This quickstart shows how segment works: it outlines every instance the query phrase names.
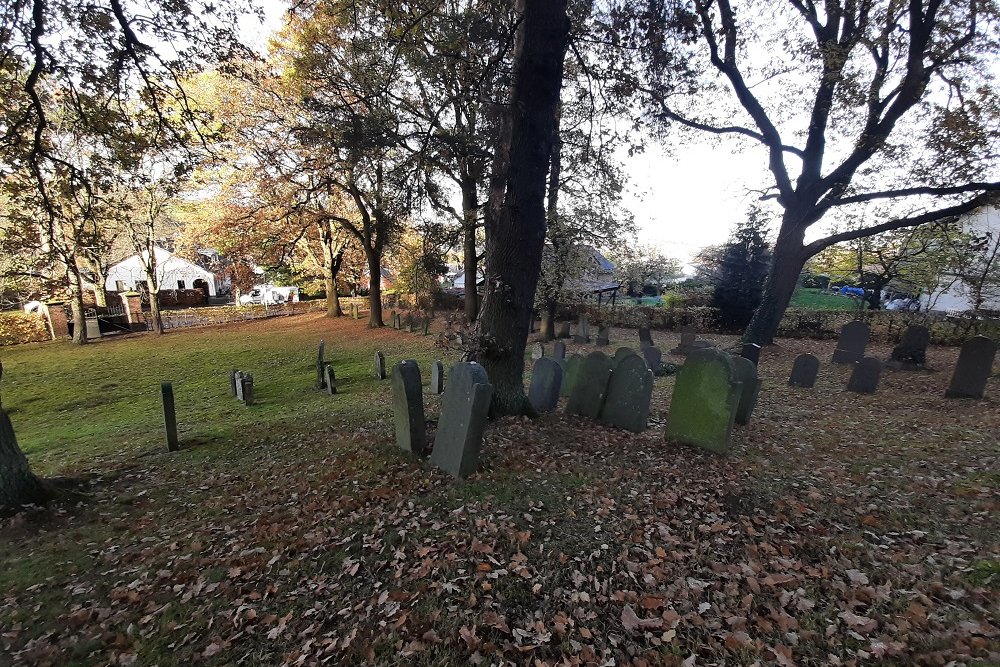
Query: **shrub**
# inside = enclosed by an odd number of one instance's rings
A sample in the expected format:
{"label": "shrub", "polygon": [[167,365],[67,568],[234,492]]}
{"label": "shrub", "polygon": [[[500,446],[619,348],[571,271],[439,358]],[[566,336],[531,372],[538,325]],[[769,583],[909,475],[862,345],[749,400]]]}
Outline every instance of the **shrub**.
{"label": "shrub", "polygon": [[43,342],[50,339],[47,325],[44,317],[39,314],[27,314],[20,312],[13,311],[9,312],[0,312],[0,346],[12,345],[33,342]]}

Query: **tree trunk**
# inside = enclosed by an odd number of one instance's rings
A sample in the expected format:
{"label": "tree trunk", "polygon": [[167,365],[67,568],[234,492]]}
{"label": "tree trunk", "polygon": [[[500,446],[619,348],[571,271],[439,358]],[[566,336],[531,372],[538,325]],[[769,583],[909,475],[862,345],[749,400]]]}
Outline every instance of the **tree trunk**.
{"label": "tree trunk", "polygon": [[779,234],[773,253],[771,266],[766,281],[761,303],[756,310],[742,337],[743,342],[764,345],[772,344],[777,333],[782,319],[794,293],[800,275],[806,260],[802,247],[802,235],[788,234],[783,236]]}
{"label": "tree trunk", "polygon": [[475,323],[479,310],[477,284],[478,267],[476,241],[476,229],[478,217],[478,201],[477,184],[470,179],[463,179],[462,186],[464,226],[463,227],[463,266],[465,278],[465,291],[464,300],[465,318],[469,324]]}
{"label": "tree trunk", "polygon": [[162,335],[164,331],[163,321],[158,298],[158,290],[150,282],[149,289],[150,319],[153,327],[153,331],[158,335]]}
{"label": "tree trunk", "polygon": [[546,302],[546,315],[543,319],[542,329],[541,333],[544,340],[549,341],[554,340],[556,335],[555,322],[558,305],[556,300],[551,299]]}
{"label": "tree trunk", "polygon": [[519,0],[518,9],[522,15],[514,58],[515,70],[508,112],[511,116],[508,165],[517,165],[516,169],[506,168],[504,175],[504,199],[498,215],[490,215],[486,247],[486,291],[477,326],[476,347],[472,356],[484,366],[494,387],[492,412],[494,416],[530,413],[523,387],[524,354],[540,270],[545,236],[545,190],[552,145],[555,110],[559,99],[569,24],[566,12],[566,0]]}
{"label": "tree trunk", "polygon": [[31,472],[26,458],[18,445],[12,424],[6,413],[0,410],[0,510],[11,511],[27,504],[42,504],[48,499],[49,495],[41,481]]}
{"label": "tree trunk", "polygon": [[367,248],[365,250],[368,261],[369,273],[370,280],[369,291],[370,316],[368,326],[371,328],[383,327],[381,295],[381,274],[380,257],[373,251]]}
{"label": "tree trunk", "polygon": [[73,330],[72,339],[73,343],[82,345],[87,343],[87,336],[85,312],[83,303],[82,280],[79,271],[72,262],[67,264],[68,275],[70,282],[70,304],[72,317],[74,326]]}

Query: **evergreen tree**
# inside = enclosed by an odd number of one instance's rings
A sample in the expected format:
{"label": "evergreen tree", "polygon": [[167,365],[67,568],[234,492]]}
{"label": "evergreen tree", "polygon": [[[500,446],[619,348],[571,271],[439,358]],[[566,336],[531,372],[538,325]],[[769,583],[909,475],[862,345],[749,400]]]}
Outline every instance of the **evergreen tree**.
{"label": "evergreen tree", "polygon": [[727,329],[741,329],[748,324],[761,301],[772,253],[765,237],[766,222],[759,210],[753,209],[745,221],[739,224],[733,232],[730,239],[721,249],[718,271],[714,281],[713,304],[719,311],[719,324]]}

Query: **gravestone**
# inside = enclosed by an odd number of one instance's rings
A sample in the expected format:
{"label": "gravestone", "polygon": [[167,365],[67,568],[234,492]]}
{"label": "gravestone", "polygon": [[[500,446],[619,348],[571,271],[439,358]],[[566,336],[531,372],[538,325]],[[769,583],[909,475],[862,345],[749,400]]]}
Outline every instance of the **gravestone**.
{"label": "gravestone", "polygon": [[403,326],[402,317],[402,315],[398,313],[395,316],[395,322],[394,327],[398,330],[402,330]]}
{"label": "gravestone", "polygon": [[651,399],[654,385],[653,372],[647,368],[645,361],[633,354],[626,356],[615,365],[611,373],[604,402],[600,412],[600,420],[609,425],[637,433],[647,429]]}
{"label": "gravestone", "polygon": [[909,325],[905,331],[898,345],[894,346],[886,366],[898,370],[919,370],[926,368],[926,353],[930,340],[930,331],[926,326],[918,325]]}
{"label": "gravestone", "polygon": [[740,356],[752,362],[755,367],[759,365],[759,358],[761,350],[761,346],[754,343],[743,344]]}
{"label": "gravestone", "polygon": [[678,373],[671,401],[669,423],[665,433],[668,439],[701,447],[720,454],[726,454],[731,446],[731,435],[742,390],[740,383],[735,381],[731,355],[715,349],[704,349],[691,352]]}
{"label": "gravestone", "polygon": [[882,364],[879,359],[872,357],[863,357],[860,361],[856,362],[848,383],[846,390],[859,393],[875,393],[877,389],[882,368]]}
{"label": "gravestone", "polygon": [[600,415],[606,394],[613,365],[610,358],[602,352],[593,352],[584,359],[569,395],[565,409],[567,413],[579,415],[597,419]]}
{"label": "gravestone", "polygon": [[805,388],[813,388],[818,374],[820,363],[816,356],[808,353],[804,353],[799,355],[795,358],[790,376],[788,382],[789,386]]}
{"label": "gravestone", "polygon": [[179,447],[177,432],[176,417],[173,388],[171,382],[163,382],[161,385],[161,392],[165,429],[166,442],[168,451],[177,451]]}
{"label": "gravestone", "polygon": [[544,344],[540,342],[537,342],[532,345],[531,352],[531,356],[533,360],[537,360],[545,356],[545,351]]}
{"label": "gravestone", "polygon": [[570,322],[561,322],[557,335],[557,338],[562,339],[566,339],[570,338]]}
{"label": "gravestone", "polygon": [[600,326],[599,329],[597,340],[596,342],[597,346],[608,346],[610,343],[609,337],[609,333],[610,329],[606,326]]}
{"label": "gravestone", "polygon": [[991,375],[997,350],[997,344],[989,338],[982,336],[976,336],[966,341],[963,345],[948,388],[945,394],[945,398],[968,398],[983,399],[987,383]]}
{"label": "gravestone", "polygon": [[558,361],[566,359],[566,347],[565,342],[559,340],[554,343],[553,348],[553,358]]}
{"label": "gravestone", "polygon": [[397,329],[399,328],[398,323],[397,314],[395,310],[391,310],[390,315],[391,327]]}
{"label": "gravestone", "polygon": [[537,360],[533,366],[531,382],[529,388],[528,399],[533,408],[540,413],[548,412],[554,410],[558,403],[563,376],[563,370],[559,363],[552,358],[542,357]]}
{"label": "gravestone", "polygon": [[689,330],[687,330],[681,333],[681,340],[677,347],[670,351],[672,354],[685,355],[689,354],[695,350],[696,334]]}
{"label": "gravestone", "polygon": [[862,321],[852,321],[842,327],[832,359],[833,363],[850,364],[860,361],[864,356],[865,349],[870,337],[870,326]]}
{"label": "gravestone", "polygon": [[381,380],[386,379],[385,359],[383,353],[380,351],[376,351],[374,358],[374,371],[376,379]]}
{"label": "gravestone", "polygon": [[324,388],[329,395],[333,395],[337,394],[337,390],[335,370],[330,362],[324,362],[324,372],[323,376],[324,384]]}
{"label": "gravestone", "polygon": [[494,388],[489,382],[485,369],[473,362],[461,362],[454,365],[449,372],[446,390],[442,398],[441,411],[431,461],[436,466],[456,477],[464,477],[475,472],[478,468],[483,435]]}
{"label": "gravestone", "polygon": [[651,336],[650,327],[640,327],[638,331],[639,341],[641,347],[648,346],[653,346],[653,342]]}
{"label": "gravestone", "polygon": [[237,397],[237,377],[240,372],[236,369],[232,369],[230,372],[230,397]]}
{"label": "gravestone", "polygon": [[758,399],[762,381],[758,376],[756,367],[751,360],[741,357],[733,357],[732,362],[734,374],[734,380],[741,384],[741,393],[735,418],[735,424],[745,425],[749,422]]}
{"label": "gravestone", "polygon": [[360,315],[359,313],[359,309],[356,303],[352,303],[350,306],[350,317],[356,320],[359,319]]}
{"label": "gravestone", "polygon": [[433,362],[431,368],[431,373],[430,388],[432,393],[437,394],[442,394],[444,391],[444,371],[442,362],[440,360]]}
{"label": "gravestone", "polygon": [[253,405],[254,399],[254,379],[252,374],[248,373],[242,373],[240,379],[240,397],[243,403],[248,406]]}
{"label": "gravestone", "polygon": [[394,365],[391,380],[394,423],[397,446],[402,450],[422,456],[426,448],[426,435],[420,371],[417,362],[413,360],[403,360]]}
{"label": "gravestone", "polygon": [[563,371],[563,377],[560,391],[560,395],[564,397],[569,397],[576,383],[583,365],[584,357],[578,354],[573,354],[562,363]]}
{"label": "gravestone", "polygon": [[647,346],[642,348],[642,354],[648,368],[655,373],[658,371],[662,364],[662,353],[660,349],[654,346]]}
{"label": "gravestone", "polygon": [[322,389],[325,387],[323,373],[325,350],[325,342],[322,338],[319,343],[316,365],[316,385],[317,389]]}
{"label": "gravestone", "polygon": [[243,386],[242,382],[243,374],[241,371],[236,370],[233,375],[233,380],[235,383],[235,394],[236,399],[242,402],[243,400]]}
{"label": "gravestone", "polygon": [[551,340],[549,332],[552,331],[552,338],[554,338],[555,330],[554,325],[550,328],[551,317],[549,315],[547,308],[543,313],[541,319],[541,323],[540,325],[544,340]]}
{"label": "gravestone", "polygon": [[580,315],[578,321],[574,342],[578,344],[589,344],[591,341],[589,331],[589,323],[586,315]]}
{"label": "gravestone", "polygon": [[638,356],[635,350],[631,348],[627,347],[619,347],[616,351],[613,357],[613,362],[617,364],[621,362],[625,357],[630,356]]}

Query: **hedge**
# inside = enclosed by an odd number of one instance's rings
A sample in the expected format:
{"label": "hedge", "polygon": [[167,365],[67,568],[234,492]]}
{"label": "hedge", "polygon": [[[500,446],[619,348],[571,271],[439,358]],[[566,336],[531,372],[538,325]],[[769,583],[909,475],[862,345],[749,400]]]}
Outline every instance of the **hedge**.
{"label": "hedge", "polygon": [[43,316],[39,314],[27,314],[15,311],[0,312],[0,346],[13,345],[34,342],[42,342],[50,340],[47,324]]}

